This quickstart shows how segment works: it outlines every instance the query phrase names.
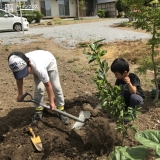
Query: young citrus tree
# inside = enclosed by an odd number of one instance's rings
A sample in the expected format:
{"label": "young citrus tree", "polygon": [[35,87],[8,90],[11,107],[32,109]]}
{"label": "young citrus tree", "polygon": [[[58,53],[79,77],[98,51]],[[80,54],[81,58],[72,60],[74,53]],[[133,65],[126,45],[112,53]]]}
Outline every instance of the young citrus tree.
{"label": "young citrus tree", "polygon": [[[148,41],[148,45],[150,52],[150,53],[148,56],[144,57],[140,67],[136,70],[140,73],[146,74],[147,69],[148,70],[150,70],[154,71],[154,80],[156,91],[156,95],[154,100],[153,101],[154,105],[158,100],[159,92],[159,86],[158,88],[159,82],[158,78],[160,75],[160,69],[159,56],[159,52],[155,49],[159,47],[160,41],[160,6],[159,8],[156,1],[150,3],[150,6],[139,6],[139,11],[134,13],[132,13],[132,15],[136,21],[133,24],[136,30],[137,29],[139,28],[151,34],[151,38]],[[156,3],[155,4],[155,5],[152,4]]]}
{"label": "young citrus tree", "polygon": [[129,127],[132,130],[136,132],[136,131],[133,125],[128,123],[126,124],[124,123],[124,119],[127,117],[131,118],[133,120],[135,117],[135,112],[137,108],[135,109],[129,107],[128,111],[125,111],[125,103],[123,98],[120,94],[120,87],[115,85],[113,86],[107,79],[107,73],[109,69],[106,59],[102,60],[102,58],[106,53],[107,51],[101,49],[103,45],[104,44],[98,43],[104,40],[98,40],[100,41],[96,41],[88,45],[84,44],[80,44],[80,46],[85,48],[84,52],[88,57],[89,62],[87,63],[92,63],[94,62],[99,67],[95,68],[95,75],[93,79],[96,84],[99,91],[97,92],[97,96],[101,102],[101,107],[107,111],[114,120],[116,123],[116,130],[122,134],[122,144],[123,142],[124,137],[128,132]]}

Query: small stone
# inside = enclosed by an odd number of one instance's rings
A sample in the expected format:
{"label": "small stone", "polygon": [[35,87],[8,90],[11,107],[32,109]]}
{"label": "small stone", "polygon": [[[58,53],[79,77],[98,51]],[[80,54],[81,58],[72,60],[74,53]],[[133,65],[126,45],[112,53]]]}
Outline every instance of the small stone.
{"label": "small stone", "polygon": [[47,22],[47,25],[52,25],[52,23],[51,22]]}

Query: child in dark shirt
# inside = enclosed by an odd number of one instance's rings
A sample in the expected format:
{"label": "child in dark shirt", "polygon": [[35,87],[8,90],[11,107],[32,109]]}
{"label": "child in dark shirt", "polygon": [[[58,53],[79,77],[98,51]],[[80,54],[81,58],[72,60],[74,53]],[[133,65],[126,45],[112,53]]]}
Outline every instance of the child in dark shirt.
{"label": "child in dark shirt", "polygon": [[127,61],[125,59],[121,58],[116,58],[111,65],[111,70],[114,74],[116,78],[115,86],[116,85],[118,85],[121,89],[121,94],[124,98],[124,99],[126,105],[126,109],[125,107],[126,111],[128,107],[133,107],[133,109],[136,106],[142,105],[145,97],[142,90],[140,83],[140,80],[137,75],[133,73],[129,73],[129,65]]}

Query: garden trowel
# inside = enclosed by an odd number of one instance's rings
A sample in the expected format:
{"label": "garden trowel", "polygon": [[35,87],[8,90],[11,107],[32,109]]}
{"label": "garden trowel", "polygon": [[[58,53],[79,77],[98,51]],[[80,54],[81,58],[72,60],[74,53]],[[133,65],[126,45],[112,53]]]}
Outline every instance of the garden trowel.
{"label": "garden trowel", "polygon": [[36,137],[33,131],[33,129],[29,127],[29,130],[32,135],[31,140],[37,150],[40,151],[43,149],[41,140],[39,136]]}

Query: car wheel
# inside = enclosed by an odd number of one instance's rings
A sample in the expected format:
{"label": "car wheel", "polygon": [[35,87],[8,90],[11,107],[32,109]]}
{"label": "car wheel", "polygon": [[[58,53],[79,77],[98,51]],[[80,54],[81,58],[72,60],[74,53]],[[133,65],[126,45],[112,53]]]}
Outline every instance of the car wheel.
{"label": "car wheel", "polygon": [[21,31],[22,29],[22,25],[19,23],[14,24],[14,27],[13,27],[15,31]]}

